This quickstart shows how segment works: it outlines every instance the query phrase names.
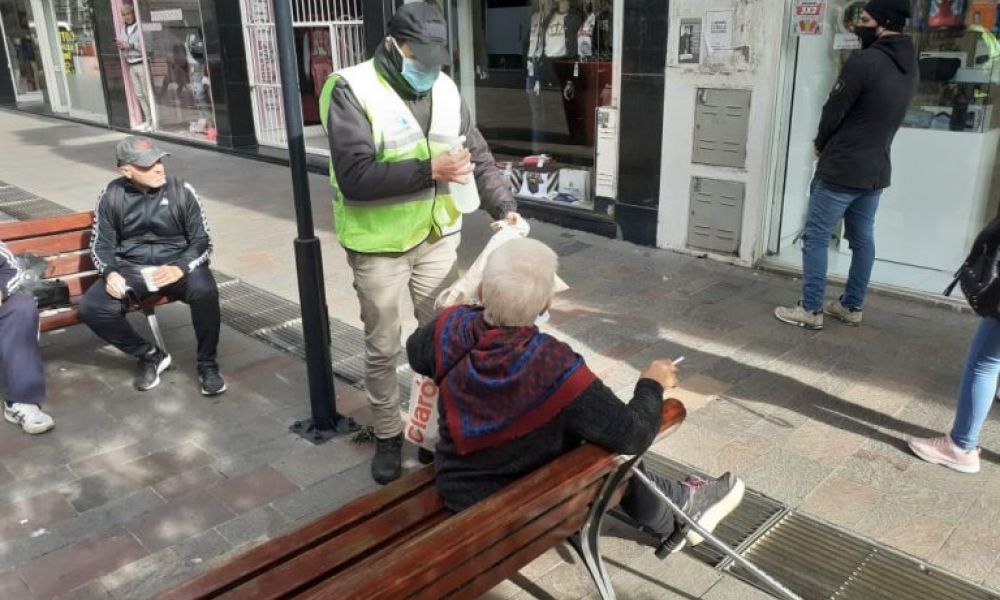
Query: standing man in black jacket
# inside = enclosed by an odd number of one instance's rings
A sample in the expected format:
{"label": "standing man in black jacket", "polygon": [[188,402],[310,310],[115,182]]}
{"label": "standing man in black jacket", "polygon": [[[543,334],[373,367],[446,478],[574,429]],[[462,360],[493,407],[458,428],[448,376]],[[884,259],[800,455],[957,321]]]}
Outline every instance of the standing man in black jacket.
{"label": "standing man in black jacket", "polygon": [[139,360],[134,385],[138,391],[150,390],[160,383],[160,374],[170,366],[172,356],[139,336],[127,321],[123,307],[133,293],[140,300],[156,292],[189,304],[197,341],[197,368],[203,396],[215,396],[227,390],[216,360],[221,318],[217,284],[208,266],[212,247],[206,216],[195,188],[178,178],[166,176],[162,159],[168,155],[146,137],[128,137],[118,144],[116,155],[121,176],[109,183],[99,196],[92,235],[91,252],[94,263],[105,284],[90,286],[80,304],[80,317],[100,338]]}
{"label": "standing man in black jacket", "polygon": [[320,98],[320,113],[330,141],[330,179],[334,192],[334,220],[339,242],[346,248],[365,328],[366,356],[365,390],[375,419],[376,453],[372,466],[373,479],[384,485],[401,475],[402,428],[397,370],[402,344],[402,296],[410,295],[416,318],[422,323],[433,318],[435,298],[457,277],[456,265],[462,222],[450,185],[474,182],[484,206],[493,218],[517,223],[516,202],[452,80],[440,70],[449,61],[446,20],[433,2],[411,2],[399,7],[388,25],[388,33],[371,60],[336,72],[327,80]]}
{"label": "standing man in black jacket", "polygon": [[[774,315],[783,322],[811,329],[822,329],[824,313],[851,325],[859,325],[862,320],[862,307],[875,259],[874,220],[882,191],[889,186],[891,177],[890,147],[920,80],[912,38],[901,33],[910,15],[910,0],[872,0],[866,6],[854,31],[860,39],[863,49],[846,62],[824,108],[814,145],[819,159],[812,185],[808,215],[803,235],[803,285],[801,302],[793,307],[777,307]],[[845,220],[845,233],[853,252],[845,293],[837,300],[824,302],[829,240],[840,219]]]}

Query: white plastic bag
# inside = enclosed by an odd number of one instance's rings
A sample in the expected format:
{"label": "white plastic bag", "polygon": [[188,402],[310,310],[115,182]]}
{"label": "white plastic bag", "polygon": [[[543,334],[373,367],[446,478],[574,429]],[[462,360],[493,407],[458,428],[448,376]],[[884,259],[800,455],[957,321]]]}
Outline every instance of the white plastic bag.
{"label": "white plastic bag", "polygon": [[404,436],[406,440],[420,447],[433,451],[439,438],[438,405],[439,389],[433,380],[425,376],[415,375],[410,391],[409,410],[402,415],[404,423]]}
{"label": "white plastic bag", "polygon": [[[511,240],[526,237],[530,231],[530,226],[526,220],[519,218],[514,226],[502,220],[496,224],[497,230],[489,240],[485,247],[470,267],[453,285],[441,292],[435,303],[435,309],[440,310],[460,304],[474,304],[479,302],[478,293],[478,288],[482,280],[483,273],[488,256],[497,248]],[[556,276],[554,292],[558,293],[568,289],[568,285],[560,278]]]}

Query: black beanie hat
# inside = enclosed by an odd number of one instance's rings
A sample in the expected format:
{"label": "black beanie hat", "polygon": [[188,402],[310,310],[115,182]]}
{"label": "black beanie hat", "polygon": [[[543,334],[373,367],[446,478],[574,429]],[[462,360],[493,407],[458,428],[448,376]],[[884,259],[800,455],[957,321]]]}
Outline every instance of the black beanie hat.
{"label": "black beanie hat", "polygon": [[864,8],[879,24],[887,29],[894,31],[902,31],[905,27],[907,19],[911,17],[911,5],[909,0],[871,0]]}

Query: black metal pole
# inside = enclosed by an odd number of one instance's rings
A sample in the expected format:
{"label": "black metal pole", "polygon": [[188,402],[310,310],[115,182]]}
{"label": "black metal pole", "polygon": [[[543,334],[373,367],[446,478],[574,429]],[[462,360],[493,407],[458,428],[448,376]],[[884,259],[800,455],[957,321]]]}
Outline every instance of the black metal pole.
{"label": "black metal pole", "polygon": [[320,241],[315,236],[309,186],[299,89],[290,0],[274,0],[273,4],[290,165],[298,230],[298,236],[294,242],[312,418],[294,424],[291,429],[318,444],[338,435],[359,429],[354,421],[337,413],[330,347],[329,319],[326,301]]}

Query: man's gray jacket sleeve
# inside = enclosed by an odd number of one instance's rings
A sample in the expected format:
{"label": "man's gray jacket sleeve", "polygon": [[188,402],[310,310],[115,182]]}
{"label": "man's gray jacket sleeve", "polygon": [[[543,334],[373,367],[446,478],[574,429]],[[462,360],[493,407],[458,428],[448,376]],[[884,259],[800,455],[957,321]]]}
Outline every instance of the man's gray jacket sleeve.
{"label": "man's gray jacket sleeve", "polygon": [[431,165],[429,160],[409,160],[390,163],[381,163],[376,160],[377,149],[371,131],[371,125],[362,107],[347,83],[341,78],[333,88],[328,118],[328,135],[332,163],[338,186],[345,197],[355,201],[366,201],[412,193],[435,186],[431,176]]}

